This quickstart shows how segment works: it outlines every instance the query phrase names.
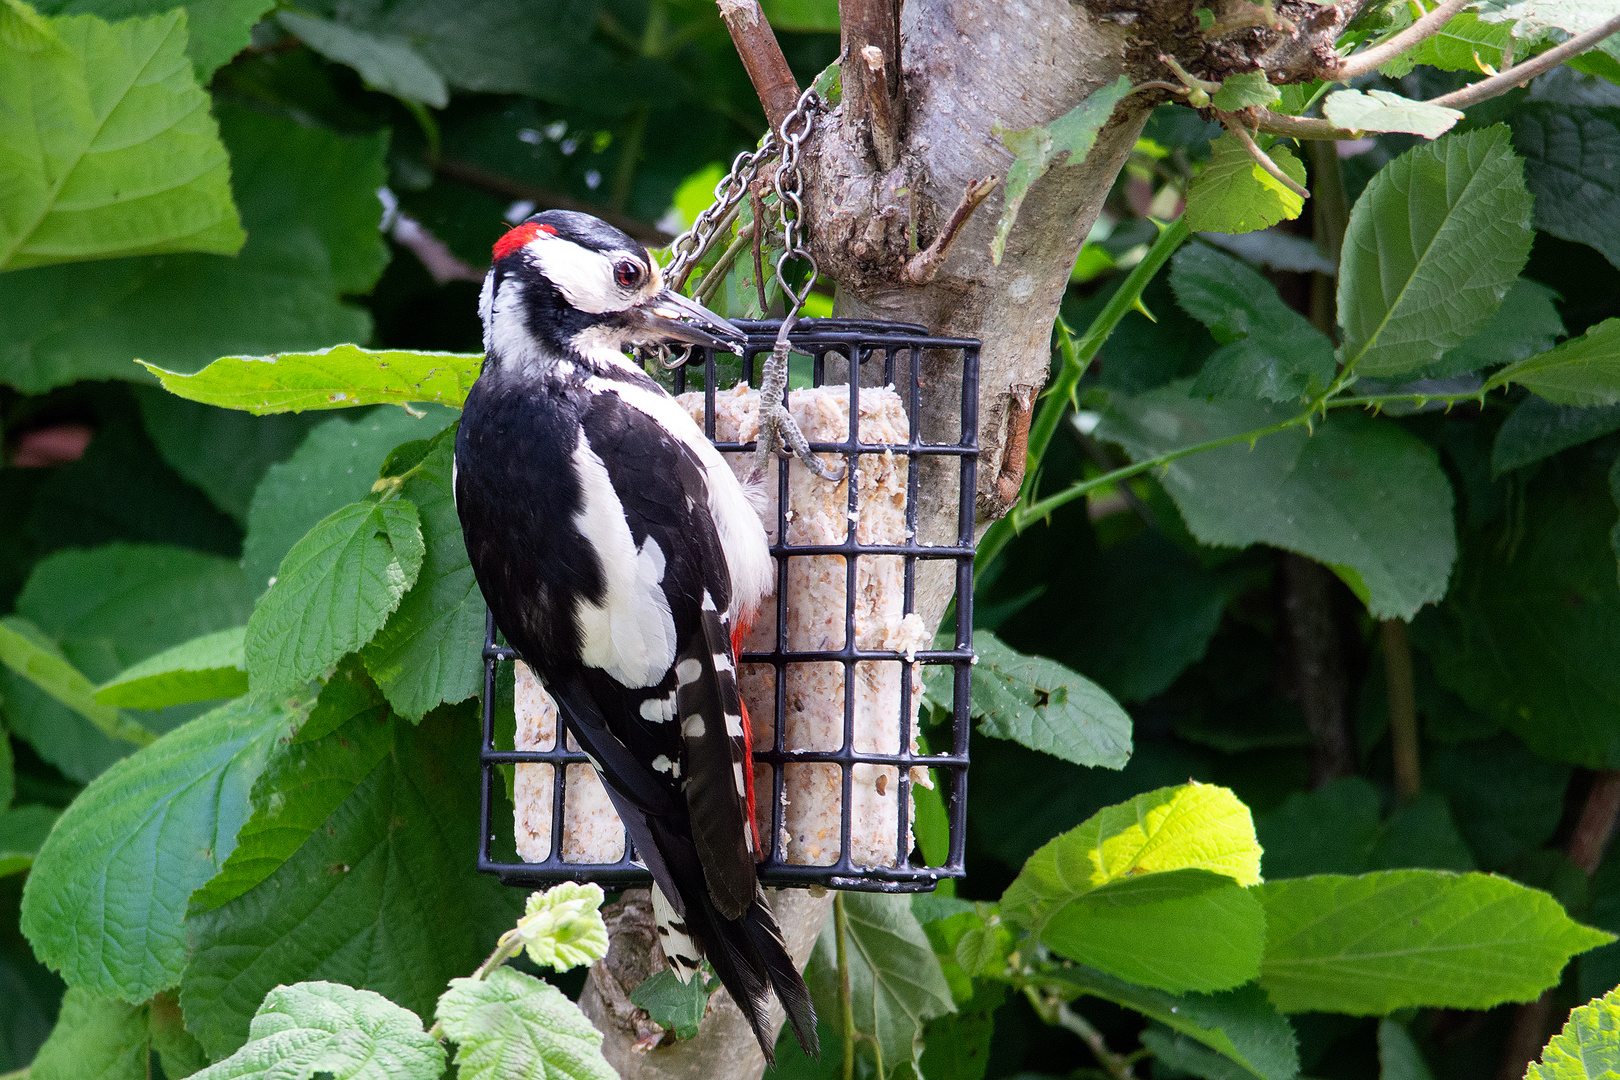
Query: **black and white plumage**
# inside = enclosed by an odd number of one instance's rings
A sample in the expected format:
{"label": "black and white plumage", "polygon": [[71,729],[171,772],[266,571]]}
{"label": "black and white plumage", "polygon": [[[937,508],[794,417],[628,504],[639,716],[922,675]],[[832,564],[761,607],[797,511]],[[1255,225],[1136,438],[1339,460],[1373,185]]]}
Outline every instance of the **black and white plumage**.
{"label": "black and white plumage", "polygon": [[676,974],[687,981],[704,955],[747,1017],[768,1059],[772,1056],[769,1008],[773,989],[806,1051],[817,1052],[814,1010],[757,879],[748,729],[736,682],[735,640],[774,578],[765,535],[749,496],[688,414],[622,351],[634,343],[669,340],[715,345],[741,334],[727,322],[664,288],[659,269],[633,239],[589,215],[549,210],[528,219],[500,240],[480,301],[487,361],[466,403],[456,443],[455,494],[471,564],[499,628],[541,679],[599,775],[656,885],[653,896],[661,942]]}

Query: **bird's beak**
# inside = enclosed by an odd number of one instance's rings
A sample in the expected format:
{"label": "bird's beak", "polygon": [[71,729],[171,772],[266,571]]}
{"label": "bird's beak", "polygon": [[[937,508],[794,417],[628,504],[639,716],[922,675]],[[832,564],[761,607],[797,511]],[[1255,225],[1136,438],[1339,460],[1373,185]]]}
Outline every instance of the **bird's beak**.
{"label": "bird's beak", "polygon": [[671,341],[737,351],[746,340],[746,335],[736,326],[696,302],[668,289],[628,312],[635,329],[649,341]]}

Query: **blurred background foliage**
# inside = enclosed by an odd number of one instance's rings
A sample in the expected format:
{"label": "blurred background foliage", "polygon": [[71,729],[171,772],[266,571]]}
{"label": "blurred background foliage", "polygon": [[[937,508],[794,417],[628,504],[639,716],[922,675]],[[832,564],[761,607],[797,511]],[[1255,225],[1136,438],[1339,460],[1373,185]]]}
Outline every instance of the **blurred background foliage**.
{"label": "blurred background foliage", "polygon": [[[535,208],[566,205],[604,214],[655,245],[693,219],[725,163],[761,136],[765,118],[710,0],[347,0],[271,7],[262,0],[200,0],[187,6],[187,54],[217,118],[245,240],[239,254],[176,252],[21,267],[0,275],[0,609],[95,684],[198,634],[241,626],[287,547],[333,505],[360,497],[395,444],[437,432],[451,417],[390,409],[252,417],[163,394],[132,358],[187,372],[223,355],[314,349],[343,340],[409,349],[480,350],[476,298],[491,241]],[[1556,407],[1517,390],[1451,409],[1408,410],[1392,422],[1432,452],[1453,492],[1459,551],[1445,601],[1425,607],[1410,627],[1422,770],[1421,795],[1396,798],[1383,631],[1350,588],[1330,575],[1314,601],[1315,629],[1301,632],[1287,554],[1263,545],[1238,549],[1197,543],[1161,480],[1144,475],[1070,503],[1016,537],[978,584],[979,627],[1095,680],[1128,707],[1135,750],[1123,770],[1086,769],[999,739],[975,739],[964,899],[996,900],[1036,848],[1103,807],[1189,778],[1227,785],[1254,811],[1268,878],[1414,867],[1492,871],[1553,893],[1580,921],[1620,931],[1620,858],[1585,873],[1568,854],[1590,794],[1620,762],[1620,619],[1609,477],[1620,449],[1620,407]],[[26,1066],[54,1024],[64,984],[37,961],[16,927],[26,865],[55,812],[136,743],[115,739],[12,673],[0,670],[0,867],[0,1072]],[[1620,314],[1619,86],[1563,69],[1469,115],[1469,125],[1506,121],[1522,154],[1548,129],[1577,122],[1610,156],[1606,182],[1545,151],[1538,160],[1586,185],[1563,206],[1544,182],[1526,280],[1540,286],[1547,343]],[[1222,342],[1179,305],[1166,269],[1103,347],[1043,462],[1036,494],[1049,494],[1127,462],[1096,430],[1104,405],[1197,375]],[[1157,111],[1079,259],[1062,313],[1070,327],[1085,328],[1158,234],[1151,217],[1174,217],[1219,128],[1182,107]],[[930,1039],[929,1077],[1065,1076],[1097,1068],[1079,1029],[1046,1024],[1026,999],[988,983]],[[1435,1078],[1491,1076],[1519,1007],[1487,1011],[1431,1010],[1403,1017]],[[1295,1014],[1302,1072],[1320,1078],[1408,1077],[1377,1018]],[[1303,313],[1325,280],[1309,216],[1224,244]],[[819,0],[764,3],[801,85],[838,55],[835,5]],[[1620,945],[1580,956],[1553,994],[1566,1009],[1620,983]],[[1393,133],[1339,145],[1350,203],[1382,165],[1421,140]],[[1322,688],[1340,707],[1352,754],[1326,765],[1305,709]],[[122,19],[168,12],[168,0],[45,0],[39,12]],[[1143,1030],[1140,1015],[1088,997],[1080,1010],[1106,1044],[1129,1051]],[[1425,69],[1380,83],[1418,98],[1459,83],[1461,75]],[[205,703],[134,714],[159,735],[206,710]],[[1166,1052],[1152,1076],[1218,1075]]]}

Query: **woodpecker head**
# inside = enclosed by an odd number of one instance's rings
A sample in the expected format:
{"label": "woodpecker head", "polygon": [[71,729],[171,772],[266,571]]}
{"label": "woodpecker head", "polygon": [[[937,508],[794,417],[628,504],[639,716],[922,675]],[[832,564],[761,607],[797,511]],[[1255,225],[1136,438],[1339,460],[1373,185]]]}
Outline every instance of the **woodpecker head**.
{"label": "woodpecker head", "polygon": [[631,346],[673,341],[728,349],[743,340],[743,333],[728,321],[665,287],[661,271],[643,246],[622,231],[590,215],[571,211],[550,210],[532,216],[506,233],[494,246],[492,263],[480,301],[486,350],[492,361],[514,360],[522,363],[547,358],[620,354]]}

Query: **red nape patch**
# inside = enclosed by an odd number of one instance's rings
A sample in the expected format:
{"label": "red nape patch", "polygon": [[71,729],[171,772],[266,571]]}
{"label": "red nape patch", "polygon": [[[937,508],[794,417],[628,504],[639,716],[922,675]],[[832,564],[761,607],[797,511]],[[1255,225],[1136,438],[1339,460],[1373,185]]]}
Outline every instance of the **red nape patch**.
{"label": "red nape patch", "polygon": [[497,241],[493,248],[493,256],[496,261],[513,253],[534,239],[537,234],[544,233],[553,236],[557,235],[557,230],[552,225],[535,223],[526,223],[510,229]]}

